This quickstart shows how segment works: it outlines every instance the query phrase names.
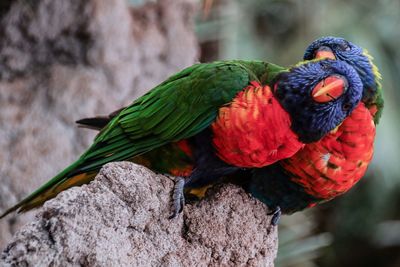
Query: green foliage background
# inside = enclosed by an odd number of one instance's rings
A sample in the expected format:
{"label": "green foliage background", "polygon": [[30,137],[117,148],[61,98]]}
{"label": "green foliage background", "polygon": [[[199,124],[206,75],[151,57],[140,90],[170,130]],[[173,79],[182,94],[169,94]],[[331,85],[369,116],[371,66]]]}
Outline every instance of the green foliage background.
{"label": "green foliage background", "polygon": [[397,87],[400,83],[400,0],[355,0],[351,1],[339,0],[334,1],[296,0],[214,0],[210,14],[206,19],[204,13],[200,14],[197,23],[197,32],[202,46],[202,62],[218,59],[262,59],[283,65],[291,65],[301,60],[304,50],[310,42],[322,36],[341,36],[367,49],[373,56],[382,73],[385,102],[383,117],[378,127],[374,159],[365,178],[349,193],[331,202],[305,212],[283,218],[280,228],[280,247],[277,266],[400,266],[400,176],[400,165],[399,161],[400,141],[399,137],[400,91]]}

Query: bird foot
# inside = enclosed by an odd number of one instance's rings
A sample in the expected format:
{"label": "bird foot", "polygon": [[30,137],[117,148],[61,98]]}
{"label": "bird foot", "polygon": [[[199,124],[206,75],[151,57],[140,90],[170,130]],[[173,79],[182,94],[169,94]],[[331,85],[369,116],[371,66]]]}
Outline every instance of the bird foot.
{"label": "bird foot", "polygon": [[183,193],[185,183],[185,179],[182,177],[176,177],[176,179],[173,192],[172,213],[169,219],[173,219],[173,218],[177,217],[177,215],[183,211],[183,208],[185,204],[184,191]]}
{"label": "bird foot", "polygon": [[280,219],[282,213],[280,207],[278,206],[276,207],[269,213],[267,214],[269,215],[273,215],[271,220],[271,224],[272,226],[276,226],[278,223]]}

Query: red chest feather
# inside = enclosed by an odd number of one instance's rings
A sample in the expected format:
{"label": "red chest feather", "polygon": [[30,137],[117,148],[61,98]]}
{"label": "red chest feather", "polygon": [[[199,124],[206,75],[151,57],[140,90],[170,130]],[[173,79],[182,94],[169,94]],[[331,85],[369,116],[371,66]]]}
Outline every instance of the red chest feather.
{"label": "red chest feather", "polygon": [[306,192],[318,198],[329,199],[334,197],[347,191],[364,175],[373,155],[373,145],[375,134],[375,126],[371,114],[362,102],[360,103],[347,119],[346,118],[335,133],[331,133],[318,142],[306,145],[305,147],[289,159],[282,161],[282,165],[292,176],[292,180],[305,188]]}
{"label": "red chest feather", "polygon": [[262,167],[291,156],[299,150],[304,145],[298,139],[297,135],[290,130],[291,122],[289,115],[281,106],[273,96],[271,89],[267,86],[263,87],[257,83],[254,82],[239,93],[229,106],[220,108],[217,120],[212,124],[213,138],[213,143],[219,157],[226,163],[240,167]]}

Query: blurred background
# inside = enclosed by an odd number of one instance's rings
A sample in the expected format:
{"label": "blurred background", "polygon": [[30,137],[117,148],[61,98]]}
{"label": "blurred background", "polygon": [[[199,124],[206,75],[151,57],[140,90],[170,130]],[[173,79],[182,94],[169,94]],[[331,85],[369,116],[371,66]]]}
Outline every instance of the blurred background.
{"label": "blurred background", "polygon": [[[76,157],[93,138],[93,133],[71,128],[72,122],[82,117],[106,113],[128,103],[137,96],[180,69],[197,61],[204,62],[222,59],[260,59],[287,66],[300,61],[307,44],[320,37],[330,35],[343,37],[369,50],[382,74],[385,103],[383,116],[377,130],[376,150],[373,162],[366,175],[353,190],[335,200],[307,211],[283,217],[279,229],[279,254],[275,264],[282,267],[335,266],[400,266],[400,166],[398,159],[400,148],[399,134],[400,91],[395,88],[400,82],[400,11],[400,0],[320,0],[192,0],[184,1],[114,0],[68,1],[42,1],[19,0],[15,1],[0,1],[0,137],[0,183],[0,210],[16,202]],[[32,218],[32,213],[19,217],[12,217],[0,223],[0,248],[4,247],[11,235],[23,224]]]}

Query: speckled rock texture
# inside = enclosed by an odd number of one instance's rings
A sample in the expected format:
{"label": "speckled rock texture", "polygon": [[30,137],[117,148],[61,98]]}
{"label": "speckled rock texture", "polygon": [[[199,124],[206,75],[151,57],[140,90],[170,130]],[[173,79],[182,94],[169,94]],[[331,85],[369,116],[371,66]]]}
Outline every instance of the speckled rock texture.
{"label": "speckled rock texture", "polygon": [[173,181],[168,177],[156,174],[142,166],[127,162],[118,162],[105,165],[94,181],[81,187],[75,187],[60,194],[54,199],[47,202],[37,215],[34,221],[23,227],[13,238],[1,255],[0,265],[5,266],[272,266],[277,252],[277,227],[271,226],[267,208],[262,203],[248,195],[243,189],[233,185],[221,185],[208,191],[205,200],[186,205],[183,214],[172,220],[168,219],[170,212],[171,191],[173,187]]}
{"label": "speckled rock texture", "polygon": [[[193,30],[193,18],[195,14],[195,4],[190,0],[169,0],[151,1],[141,6],[129,6],[127,0],[2,0],[0,4],[0,211],[14,204],[31,192],[77,158],[92,141],[95,132],[77,128],[73,122],[80,118],[109,113],[129,103],[144,92],[186,66],[192,65],[197,59],[198,51],[197,43]],[[0,250],[5,247],[17,229],[33,218],[33,212],[16,217],[10,216],[0,222]]]}

